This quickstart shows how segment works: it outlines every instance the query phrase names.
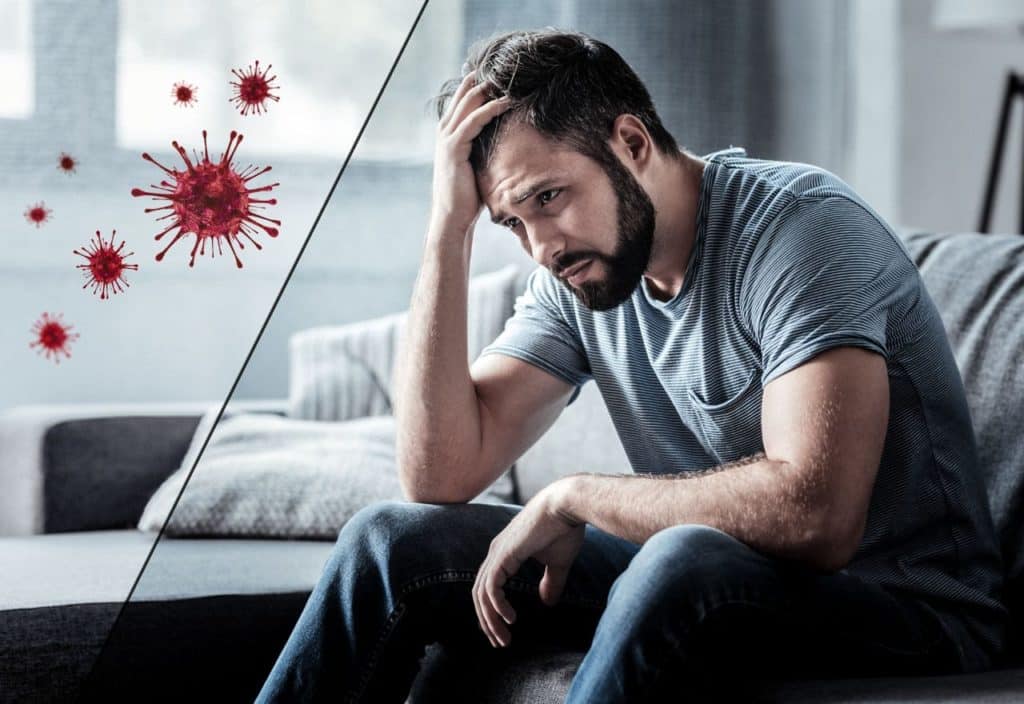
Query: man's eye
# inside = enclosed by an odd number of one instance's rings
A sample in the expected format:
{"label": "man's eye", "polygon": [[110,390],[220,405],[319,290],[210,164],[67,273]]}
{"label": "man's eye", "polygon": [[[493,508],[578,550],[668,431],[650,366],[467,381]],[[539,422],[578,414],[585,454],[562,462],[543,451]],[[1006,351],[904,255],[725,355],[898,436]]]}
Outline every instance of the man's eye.
{"label": "man's eye", "polygon": [[539,194],[538,198],[542,206],[547,204],[559,195],[561,189],[549,189]]}
{"label": "man's eye", "polygon": [[509,229],[514,230],[518,226],[519,222],[518,218],[513,217],[506,219],[502,224]]}

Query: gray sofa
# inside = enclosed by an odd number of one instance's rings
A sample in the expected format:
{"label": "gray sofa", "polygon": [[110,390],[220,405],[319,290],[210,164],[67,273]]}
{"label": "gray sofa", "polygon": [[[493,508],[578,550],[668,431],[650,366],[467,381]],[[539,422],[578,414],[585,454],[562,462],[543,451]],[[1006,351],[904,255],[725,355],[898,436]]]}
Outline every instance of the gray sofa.
{"label": "gray sofa", "polygon": [[[121,608],[155,536],[134,528],[149,496],[184,457],[206,403],[19,408],[0,417],[0,677],[0,701],[69,701],[81,693],[89,701],[145,700],[251,701],[292,627],[332,545],[331,541],[162,538],[128,606]],[[748,680],[738,671],[728,684],[747,701],[786,702],[1024,702],[1024,440],[1019,432],[1024,413],[1024,236],[905,232],[903,238],[943,316],[968,394],[988,495],[1005,556],[1008,578],[1005,596],[1012,612],[1011,643],[994,671],[947,676],[832,680],[779,678]],[[428,648],[410,702],[561,702],[583,654],[564,651],[450,653],[435,645]],[[624,472],[628,465],[594,384],[587,384],[580,398],[514,466],[515,500],[523,502],[556,477],[576,470]],[[352,343],[368,367],[393,358],[393,350],[372,348],[395,337],[376,334]],[[285,400],[242,403],[243,410],[285,414]],[[359,339],[365,329],[356,325],[345,333]]]}

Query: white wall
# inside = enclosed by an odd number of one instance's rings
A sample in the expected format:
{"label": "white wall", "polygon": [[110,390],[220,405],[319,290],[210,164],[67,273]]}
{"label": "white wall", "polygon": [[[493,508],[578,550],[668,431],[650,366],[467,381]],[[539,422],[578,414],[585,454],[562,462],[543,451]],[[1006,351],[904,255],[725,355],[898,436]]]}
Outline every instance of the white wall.
{"label": "white wall", "polygon": [[900,218],[900,128],[901,124],[900,13],[897,3],[874,0],[852,0],[849,10],[848,64],[850,68],[845,107],[847,137],[843,162],[845,166],[843,177],[885,220],[897,225]]}
{"label": "white wall", "polygon": [[[932,0],[905,0],[901,3],[902,75],[901,184],[900,218],[905,224],[940,231],[969,231],[977,226],[995,130],[1008,68],[1024,71],[1024,38],[938,32],[932,25]],[[1021,142],[1023,112],[1019,104],[1012,116],[1001,187],[990,231],[1016,232],[1020,198]]]}

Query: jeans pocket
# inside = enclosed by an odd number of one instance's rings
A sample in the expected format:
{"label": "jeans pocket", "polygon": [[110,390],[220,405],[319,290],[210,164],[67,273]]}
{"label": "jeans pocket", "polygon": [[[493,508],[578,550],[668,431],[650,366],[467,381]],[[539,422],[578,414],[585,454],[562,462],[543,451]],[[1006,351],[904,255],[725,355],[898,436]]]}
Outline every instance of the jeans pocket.
{"label": "jeans pocket", "polygon": [[697,429],[704,442],[705,449],[721,464],[763,451],[761,433],[761,412],[762,390],[760,384],[761,369],[755,366],[738,390],[722,401],[709,402],[692,389],[686,390],[697,422]]}

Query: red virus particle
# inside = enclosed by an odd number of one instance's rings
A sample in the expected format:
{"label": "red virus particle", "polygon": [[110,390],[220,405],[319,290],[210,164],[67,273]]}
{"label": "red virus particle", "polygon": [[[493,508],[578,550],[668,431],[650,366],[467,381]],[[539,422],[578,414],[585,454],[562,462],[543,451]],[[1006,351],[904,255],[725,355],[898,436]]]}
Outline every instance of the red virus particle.
{"label": "red virus particle", "polygon": [[280,87],[271,83],[276,79],[276,75],[266,78],[272,66],[269,63],[261,74],[259,69],[260,65],[257,59],[255,66],[251,63],[245,73],[238,69],[232,69],[232,73],[240,80],[229,82],[235,89],[235,95],[229,99],[239,108],[243,117],[252,111],[259,115],[267,109],[266,100],[279,101],[279,97],[270,93]]}
{"label": "red virus particle", "polygon": [[57,168],[61,171],[68,175],[75,174],[78,161],[68,154],[62,151],[59,157]]}
{"label": "red virus particle", "polygon": [[176,105],[187,107],[193,106],[197,101],[197,87],[182,81],[174,84],[171,91],[171,95],[174,99]]}
{"label": "red virus particle", "polygon": [[25,218],[30,224],[34,224],[38,229],[45,223],[49,221],[52,214],[52,210],[46,207],[45,202],[41,201],[37,204],[28,206],[24,213]]}
{"label": "red virus particle", "polygon": [[[239,269],[243,266],[234,247],[245,248],[240,236],[244,236],[259,250],[262,246],[250,236],[257,233],[256,228],[261,228],[271,237],[278,236],[278,228],[267,226],[263,221],[279,226],[281,222],[256,213],[254,209],[277,204],[276,198],[256,199],[252,194],[272,190],[279,182],[256,188],[248,188],[249,181],[271,170],[270,166],[259,168],[251,165],[237,172],[231,162],[243,138],[241,134],[231,131],[227,147],[218,162],[211,162],[207,142],[207,131],[203,129],[204,153],[202,160],[194,153],[195,164],[189,160],[187,153],[175,140],[171,144],[185,162],[186,170],[168,169],[145,152],[142,158],[153,163],[169,175],[173,182],[165,180],[151,187],[159,190],[150,193],[134,187],[130,193],[134,196],[148,196],[169,201],[168,205],[145,209],[145,212],[170,211],[157,220],[172,219],[173,223],[155,236],[156,241],[177,227],[173,240],[154,257],[160,262],[167,251],[180,239],[188,234],[195,234],[196,240],[191,251],[190,267],[194,266],[196,253],[205,254],[207,240],[216,240],[218,254],[222,254],[222,242],[226,241]],[[211,241],[210,256],[216,255]]]}
{"label": "red virus particle", "polygon": [[70,332],[74,326],[62,324],[62,314],[58,314],[53,318],[49,313],[43,312],[41,317],[34,325],[31,330],[35,340],[29,343],[29,348],[38,347],[37,353],[44,353],[47,359],[53,358],[55,362],[59,364],[61,352],[70,359],[69,344],[79,338],[79,334]]}
{"label": "red virus particle", "polygon": [[94,295],[99,290],[101,300],[109,297],[108,288],[115,294],[123,291],[129,284],[123,275],[126,270],[138,270],[138,264],[127,264],[125,259],[135,252],[121,253],[125,244],[124,240],[115,249],[114,244],[114,229],[109,242],[104,242],[98,229],[95,238],[80,250],[76,249],[73,253],[85,258],[88,263],[76,265],[76,268],[82,269],[87,280],[82,288],[92,285]]}

